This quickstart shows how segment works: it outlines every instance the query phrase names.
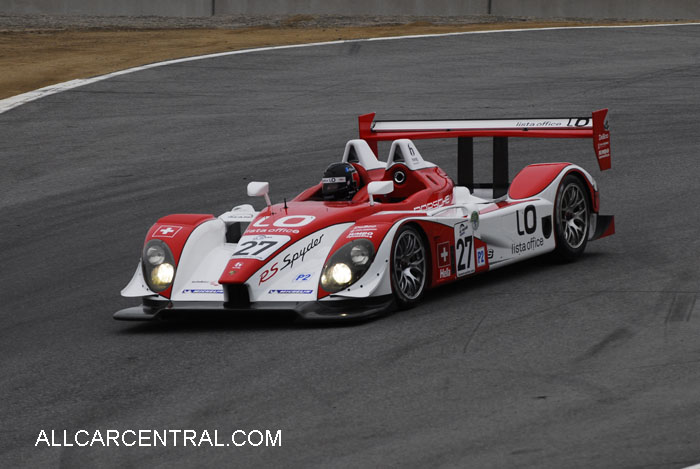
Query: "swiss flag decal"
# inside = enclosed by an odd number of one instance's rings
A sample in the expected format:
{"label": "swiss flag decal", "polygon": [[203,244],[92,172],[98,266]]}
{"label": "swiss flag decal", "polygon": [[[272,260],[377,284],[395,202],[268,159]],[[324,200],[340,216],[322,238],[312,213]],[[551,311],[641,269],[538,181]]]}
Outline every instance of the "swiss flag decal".
{"label": "swiss flag decal", "polygon": [[152,237],[157,238],[173,238],[182,228],[182,226],[172,225],[161,225],[153,232]]}

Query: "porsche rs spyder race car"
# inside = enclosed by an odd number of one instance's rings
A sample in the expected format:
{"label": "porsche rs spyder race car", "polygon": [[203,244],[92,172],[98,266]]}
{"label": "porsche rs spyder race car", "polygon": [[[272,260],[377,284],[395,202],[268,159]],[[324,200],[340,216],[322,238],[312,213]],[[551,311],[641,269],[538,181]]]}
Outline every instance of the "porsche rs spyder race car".
{"label": "porsche rs spyder race car", "polygon": [[[267,206],[258,212],[249,204],[239,205],[217,217],[206,214],[179,214],[163,217],[148,230],[139,263],[131,280],[121,293],[126,297],[141,297],[141,304],[114,313],[115,320],[148,320],[178,313],[196,314],[212,310],[230,313],[286,311],[308,320],[345,320],[368,317],[416,304],[429,289],[546,253],[571,261],[582,255],[588,242],[614,233],[614,217],[599,215],[599,188],[592,176],[579,165],[563,162],[527,165],[509,182],[508,171],[508,137],[592,139],[600,170],[610,169],[610,137],[606,108],[587,117],[528,119],[414,121],[374,121],[374,114],[359,116],[360,138],[348,141],[340,161],[330,165],[322,180],[288,202],[271,204],[267,182],[251,182],[246,189],[249,196],[264,198]],[[424,159],[413,140],[458,138],[458,185],[437,165]],[[493,137],[493,182],[485,184],[473,183],[473,138]],[[378,159],[378,141],[392,141],[386,161]]]}

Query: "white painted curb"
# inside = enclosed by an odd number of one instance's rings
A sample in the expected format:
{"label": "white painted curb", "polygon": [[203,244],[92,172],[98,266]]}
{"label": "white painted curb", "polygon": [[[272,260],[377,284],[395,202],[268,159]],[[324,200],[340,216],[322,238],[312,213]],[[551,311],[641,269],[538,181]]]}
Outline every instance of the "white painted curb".
{"label": "white painted curb", "polygon": [[582,26],[514,29],[475,31],[433,34],[384,37],[362,39],[342,40],[323,42],[266,47],[231,51],[183,58],[159,62],[131,68],[107,74],[85,79],[77,79],[49,86],[8,98],[0,100],[0,115],[14,108],[35,100],[54,94],[118,76],[158,67],[193,61],[233,55],[288,49],[358,42],[380,41],[454,36],[511,32],[524,32],[581,29],[607,29],[640,28],[700,25],[700,23],[672,23],[670,24],[634,25],[616,26]]}

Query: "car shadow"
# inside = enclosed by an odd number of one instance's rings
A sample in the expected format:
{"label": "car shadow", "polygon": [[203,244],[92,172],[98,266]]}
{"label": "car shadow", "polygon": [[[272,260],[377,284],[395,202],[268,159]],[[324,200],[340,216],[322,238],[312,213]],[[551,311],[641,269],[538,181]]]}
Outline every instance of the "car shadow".
{"label": "car shadow", "polygon": [[452,283],[440,286],[429,291],[423,299],[424,303],[429,303],[434,296],[444,297],[463,294],[467,285],[471,294],[478,293],[481,288],[491,288],[502,285],[505,290],[513,281],[524,278],[534,272],[541,272],[545,270],[558,271],[563,271],[573,264],[589,262],[607,255],[603,253],[591,252],[585,254],[575,262],[562,261],[547,255],[539,256],[506,266],[471,277],[465,278]]}
{"label": "car shadow", "polygon": [[294,313],[252,313],[208,312],[203,314],[197,313],[184,314],[163,319],[141,322],[134,322],[121,329],[118,333],[127,335],[150,334],[183,333],[197,333],[229,330],[234,331],[293,330],[356,327],[369,323],[373,319],[365,319],[334,321],[318,321],[308,322],[300,320]]}

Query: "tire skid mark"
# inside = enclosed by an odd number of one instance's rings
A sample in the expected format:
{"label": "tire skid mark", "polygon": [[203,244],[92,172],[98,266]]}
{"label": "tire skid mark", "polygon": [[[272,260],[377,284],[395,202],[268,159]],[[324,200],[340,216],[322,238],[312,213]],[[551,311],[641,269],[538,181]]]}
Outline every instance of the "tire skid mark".
{"label": "tire skid mark", "polygon": [[689,322],[696,303],[696,294],[692,293],[676,293],[674,297],[665,320],[666,323],[683,322]]}
{"label": "tire skid mark", "polygon": [[615,347],[619,347],[622,343],[627,341],[635,335],[631,331],[626,328],[622,327],[616,329],[607,335],[596,344],[592,346],[585,352],[577,358],[576,357],[575,362],[583,361],[595,357],[605,351]]}

